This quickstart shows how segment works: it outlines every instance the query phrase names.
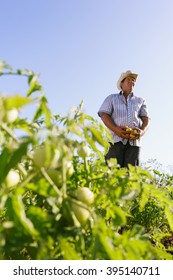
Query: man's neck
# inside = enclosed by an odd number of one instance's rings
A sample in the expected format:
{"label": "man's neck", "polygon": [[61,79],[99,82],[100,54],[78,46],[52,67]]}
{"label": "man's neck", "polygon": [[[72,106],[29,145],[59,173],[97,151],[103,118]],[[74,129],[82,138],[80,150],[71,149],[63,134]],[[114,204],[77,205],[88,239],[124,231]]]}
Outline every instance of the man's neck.
{"label": "man's neck", "polygon": [[130,92],[124,92],[123,90],[123,94],[126,99],[128,98],[128,96],[132,93]]}

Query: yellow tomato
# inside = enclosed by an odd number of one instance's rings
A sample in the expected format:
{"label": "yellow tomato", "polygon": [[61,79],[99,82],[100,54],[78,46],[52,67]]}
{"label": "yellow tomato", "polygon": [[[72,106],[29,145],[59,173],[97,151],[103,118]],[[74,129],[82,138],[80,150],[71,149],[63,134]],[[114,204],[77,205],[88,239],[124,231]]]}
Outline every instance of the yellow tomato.
{"label": "yellow tomato", "polygon": [[136,135],[132,134],[130,134],[130,139],[135,139],[136,137]]}
{"label": "yellow tomato", "polygon": [[132,130],[132,128],[128,127],[126,128],[126,132],[131,132]]}

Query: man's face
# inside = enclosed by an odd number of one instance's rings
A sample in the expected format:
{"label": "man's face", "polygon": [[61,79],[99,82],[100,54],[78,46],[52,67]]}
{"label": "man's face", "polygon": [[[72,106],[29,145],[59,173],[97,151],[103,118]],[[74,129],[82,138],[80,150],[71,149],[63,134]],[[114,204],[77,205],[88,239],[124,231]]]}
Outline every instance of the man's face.
{"label": "man's face", "polygon": [[126,92],[130,93],[132,90],[135,84],[135,79],[134,78],[129,76],[128,78],[127,76],[121,84],[121,87],[124,92]]}

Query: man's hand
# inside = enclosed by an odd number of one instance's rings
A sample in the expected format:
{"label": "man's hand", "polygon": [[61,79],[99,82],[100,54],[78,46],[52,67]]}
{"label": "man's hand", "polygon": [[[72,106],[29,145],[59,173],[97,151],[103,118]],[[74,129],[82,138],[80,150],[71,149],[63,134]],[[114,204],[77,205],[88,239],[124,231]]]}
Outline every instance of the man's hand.
{"label": "man's hand", "polygon": [[129,132],[126,131],[127,127],[128,126],[116,126],[114,130],[115,134],[120,137],[124,139],[129,139]]}
{"label": "man's hand", "polygon": [[131,140],[135,140],[139,139],[142,135],[142,130],[138,128],[134,127],[133,126],[132,131],[129,136],[130,141]]}
{"label": "man's hand", "polygon": [[137,128],[139,129],[135,129],[138,131],[138,138],[141,138],[145,133],[145,131],[141,129]]}

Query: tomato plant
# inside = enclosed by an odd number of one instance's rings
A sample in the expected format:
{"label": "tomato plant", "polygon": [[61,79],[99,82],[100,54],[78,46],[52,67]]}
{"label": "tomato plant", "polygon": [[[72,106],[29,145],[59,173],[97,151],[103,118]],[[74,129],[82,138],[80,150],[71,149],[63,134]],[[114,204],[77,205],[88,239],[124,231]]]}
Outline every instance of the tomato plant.
{"label": "tomato plant", "polygon": [[[173,259],[173,253],[170,241],[172,237],[173,227],[173,193],[172,188],[173,178],[169,176],[162,176],[157,172],[152,172],[145,168],[139,167],[119,168],[115,160],[110,160],[106,166],[104,159],[104,154],[108,147],[107,140],[112,138],[103,125],[93,118],[82,111],[82,103],[74,110],[63,117],[52,113],[37,74],[30,70],[15,70],[6,63],[2,62],[0,76],[7,75],[18,75],[28,83],[28,89],[25,96],[19,95],[0,96],[0,216],[0,258],[13,260],[18,259],[54,259],[58,260],[67,259],[82,259],[86,260],[101,259],[119,259],[123,260],[134,259],[144,260],[163,259]],[[21,117],[20,112],[29,104],[37,101],[37,108],[30,120]],[[13,113],[6,118],[9,112]]]}

